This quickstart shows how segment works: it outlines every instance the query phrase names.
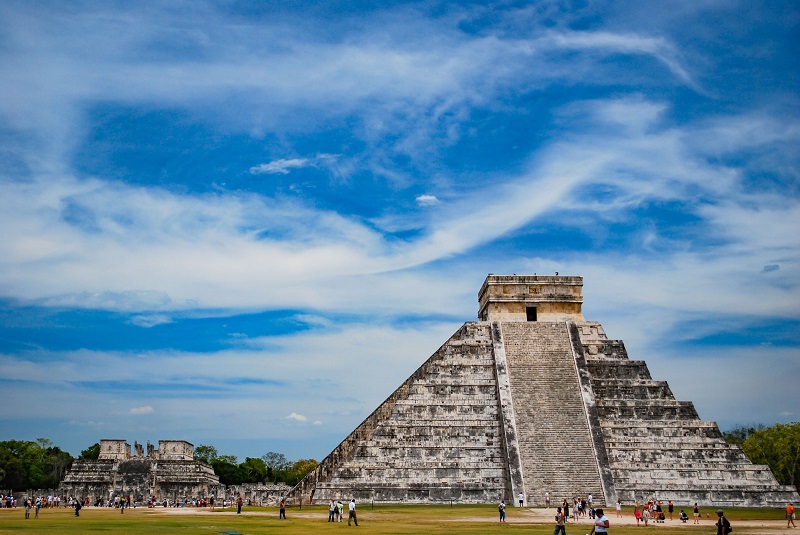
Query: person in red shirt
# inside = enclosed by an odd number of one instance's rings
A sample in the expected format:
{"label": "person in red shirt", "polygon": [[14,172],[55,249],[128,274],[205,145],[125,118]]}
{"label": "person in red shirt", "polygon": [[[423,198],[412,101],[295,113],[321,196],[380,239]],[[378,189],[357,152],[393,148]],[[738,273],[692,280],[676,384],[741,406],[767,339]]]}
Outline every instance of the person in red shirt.
{"label": "person in red shirt", "polygon": [[790,527],[796,527],[794,521],[794,510],[793,503],[791,502],[790,501],[786,508],[787,522],[787,528]]}

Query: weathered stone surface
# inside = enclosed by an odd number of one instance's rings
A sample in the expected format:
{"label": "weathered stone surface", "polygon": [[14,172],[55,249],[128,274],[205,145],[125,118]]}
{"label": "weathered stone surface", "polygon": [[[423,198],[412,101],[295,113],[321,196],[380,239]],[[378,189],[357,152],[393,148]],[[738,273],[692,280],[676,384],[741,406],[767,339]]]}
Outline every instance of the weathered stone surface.
{"label": "weathered stone surface", "polygon": [[209,498],[219,488],[219,479],[209,465],[193,460],[193,445],[185,441],[160,441],[158,450],[148,443],[146,455],[143,447],[136,442],[132,456],[130,446],[126,441],[102,439],[100,443],[100,454],[97,460],[76,460],[59,487],[61,494],[91,499],[92,503],[100,498],[107,499],[113,496],[131,496],[138,502],[145,502],[151,495],[159,499],[177,500],[187,497]]}
{"label": "weathered stone surface", "polygon": [[631,502],[653,497],[685,504],[696,502],[721,506],[781,505],[800,499],[794,487],[779,486],[768,468],[751,464],[740,448],[726,443],[715,423],[700,421],[692,402],[675,400],[668,383],[652,379],[644,361],[629,360],[623,342],[608,340],[602,325],[582,319],[581,277],[489,276],[479,292],[480,321],[467,323],[431,357],[289,494],[294,501],[325,503],[332,498],[402,502],[448,501],[482,503],[504,500],[517,505],[517,492],[523,492],[528,505],[543,504],[546,492],[554,499],[592,494],[598,503]]}

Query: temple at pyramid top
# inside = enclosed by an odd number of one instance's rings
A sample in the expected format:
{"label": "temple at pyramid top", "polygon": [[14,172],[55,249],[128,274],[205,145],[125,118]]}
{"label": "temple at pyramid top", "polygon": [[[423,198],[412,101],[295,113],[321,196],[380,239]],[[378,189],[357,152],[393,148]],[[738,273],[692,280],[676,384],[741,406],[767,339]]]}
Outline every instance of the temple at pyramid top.
{"label": "temple at pyramid top", "polygon": [[543,322],[584,321],[581,311],[583,299],[582,294],[583,278],[578,276],[498,275],[489,274],[485,280],[478,294],[478,299],[480,307],[478,316],[481,321],[538,321]]}
{"label": "temple at pyramid top", "polygon": [[623,341],[608,339],[601,323],[582,318],[582,278],[575,276],[489,275],[480,288],[478,321],[467,321],[390,395],[286,496],[292,503],[327,503],[332,499],[408,503],[505,503],[536,505],[592,495],[596,504],[632,503],[652,499],[671,501],[678,507],[763,506],[779,507],[800,499],[795,487],[780,485],[766,466],[752,464],[738,445],[727,444],[716,423],[701,421],[691,401],[676,400],[667,382],[652,378],[644,360],[629,359]]}

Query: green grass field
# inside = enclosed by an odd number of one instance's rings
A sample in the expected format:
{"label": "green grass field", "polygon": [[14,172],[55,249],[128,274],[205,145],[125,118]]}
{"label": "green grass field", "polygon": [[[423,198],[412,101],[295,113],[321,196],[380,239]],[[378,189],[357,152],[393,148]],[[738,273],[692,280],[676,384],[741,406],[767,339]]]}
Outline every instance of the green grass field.
{"label": "green grass field", "polygon": [[[360,504],[358,512],[360,527],[348,527],[346,523],[327,523],[327,507],[321,506],[287,509],[288,520],[279,520],[277,508],[248,507],[238,516],[233,509],[205,512],[140,508],[126,510],[124,515],[115,509],[86,507],[76,519],[71,509],[41,510],[38,519],[24,519],[24,508],[0,509],[0,534],[20,533],[43,534],[100,533],[143,534],[181,533],[192,534],[207,534],[234,533],[252,535],[277,533],[306,534],[332,533],[350,529],[385,535],[402,534],[455,534],[529,533],[539,535],[552,535],[552,523],[531,511],[508,508],[507,523],[499,524],[495,506],[397,506]],[[772,509],[733,509],[725,512],[734,525],[734,534],[764,534],[786,530],[783,511]],[[703,520],[702,525],[681,524],[676,520],[671,523],[654,525],[647,528],[627,525],[615,525],[612,510],[610,535],[643,535],[647,532],[657,532],[661,535],[708,535],[714,532],[713,519]],[[590,522],[584,519],[579,525],[568,523],[566,532],[571,535],[583,535],[590,529]]]}

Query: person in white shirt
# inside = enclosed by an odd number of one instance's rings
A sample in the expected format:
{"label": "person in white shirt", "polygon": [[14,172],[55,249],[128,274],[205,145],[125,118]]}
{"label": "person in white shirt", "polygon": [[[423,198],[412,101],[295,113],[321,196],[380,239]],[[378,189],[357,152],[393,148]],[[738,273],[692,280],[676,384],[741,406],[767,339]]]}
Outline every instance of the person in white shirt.
{"label": "person in white shirt", "polygon": [[596,511],[596,516],[593,527],[590,534],[597,535],[606,535],[608,532],[609,522],[608,518],[604,514],[603,508],[597,508]]}
{"label": "person in white shirt", "polygon": [[352,499],[350,503],[349,504],[349,511],[348,526],[352,525],[351,524],[351,519],[355,524],[357,526],[359,525],[357,520],[356,513],[356,506],[355,499]]}

